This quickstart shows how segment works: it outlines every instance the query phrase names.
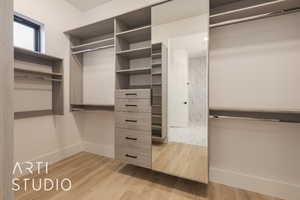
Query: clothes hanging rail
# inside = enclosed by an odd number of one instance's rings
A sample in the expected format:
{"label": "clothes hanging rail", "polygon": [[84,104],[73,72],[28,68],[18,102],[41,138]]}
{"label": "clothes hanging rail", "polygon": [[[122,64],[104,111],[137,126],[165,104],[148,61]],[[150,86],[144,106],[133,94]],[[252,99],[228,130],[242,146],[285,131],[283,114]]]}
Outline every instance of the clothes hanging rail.
{"label": "clothes hanging rail", "polygon": [[58,82],[62,82],[62,79],[58,79],[43,77],[34,76],[22,75],[16,75],[15,78],[28,79],[35,80],[50,81]]}
{"label": "clothes hanging rail", "polygon": [[72,53],[74,55],[84,53],[95,51],[108,48],[112,48],[116,45],[107,45],[105,46],[98,47],[96,48],[88,49],[80,51],[76,51]]}
{"label": "clothes hanging rail", "polygon": [[300,123],[300,111],[274,111],[254,110],[245,110],[225,109],[210,109],[210,118],[219,119],[235,119],[246,120],[265,121],[276,122],[295,123]]}
{"label": "clothes hanging rail", "polygon": [[[229,25],[246,22],[256,20],[261,19],[278,16],[283,15],[291,14],[293,13],[300,12],[300,7],[295,7],[297,8],[285,9],[287,10],[282,10],[271,12],[266,13],[253,16],[237,19],[230,20],[218,23],[212,24],[210,24],[210,28],[215,28],[223,26]],[[215,16],[217,15],[213,15],[210,17]]]}

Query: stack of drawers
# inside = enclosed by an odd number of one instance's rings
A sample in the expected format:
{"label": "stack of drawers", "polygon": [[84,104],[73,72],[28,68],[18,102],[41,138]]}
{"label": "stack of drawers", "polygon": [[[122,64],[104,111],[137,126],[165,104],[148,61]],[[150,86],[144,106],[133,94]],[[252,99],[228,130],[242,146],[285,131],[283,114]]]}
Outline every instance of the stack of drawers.
{"label": "stack of drawers", "polygon": [[152,154],[151,141],[151,94],[150,89],[131,89],[127,90],[116,90],[116,98],[115,107],[116,115],[115,146],[115,158],[123,162],[147,168],[151,168],[152,159],[151,158]]}

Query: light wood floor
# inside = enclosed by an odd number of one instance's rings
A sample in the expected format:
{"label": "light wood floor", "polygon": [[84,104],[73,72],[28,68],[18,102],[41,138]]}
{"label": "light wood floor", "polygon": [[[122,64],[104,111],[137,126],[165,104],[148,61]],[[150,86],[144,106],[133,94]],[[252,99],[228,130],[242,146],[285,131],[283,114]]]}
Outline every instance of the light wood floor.
{"label": "light wood floor", "polygon": [[108,158],[84,152],[83,152],[50,166],[48,175],[34,175],[35,180],[42,177],[57,178],[70,178],[72,181],[72,190],[68,192],[57,191],[47,192],[20,191],[15,193],[15,200],[280,200],[274,198],[217,184],[211,183],[208,186],[162,174],[146,169],[123,164]]}
{"label": "light wood floor", "polygon": [[207,147],[198,146],[196,145],[186,144],[180,143],[171,142],[163,144],[153,143],[152,146],[152,166],[153,170],[162,172],[180,177],[184,177],[188,179],[193,180],[204,183],[208,183],[208,152]]}

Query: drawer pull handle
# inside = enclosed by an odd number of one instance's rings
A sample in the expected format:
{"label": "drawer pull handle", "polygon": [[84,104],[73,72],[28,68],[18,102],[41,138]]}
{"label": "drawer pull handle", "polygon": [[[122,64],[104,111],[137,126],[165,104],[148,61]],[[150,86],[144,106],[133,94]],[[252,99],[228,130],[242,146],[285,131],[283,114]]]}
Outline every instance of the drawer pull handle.
{"label": "drawer pull handle", "polygon": [[129,104],[124,105],[127,107],[137,107],[137,105]]}
{"label": "drawer pull handle", "polygon": [[127,93],[124,95],[129,96],[137,96],[137,93]]}
{"label": "drawer pull handle", "polygon": [[137,123],[137,120],[124,120],[127,122]]}
{"label": "drawer pull handle", "polygon": [[132,140],[136,141],[138,139],[136,138],[126,137],[127,140]]}
{"label": "drawer pull handle", "polygon": [[137,159],[139,157],[131,155],[127,154],[124,156],[131,158]]}

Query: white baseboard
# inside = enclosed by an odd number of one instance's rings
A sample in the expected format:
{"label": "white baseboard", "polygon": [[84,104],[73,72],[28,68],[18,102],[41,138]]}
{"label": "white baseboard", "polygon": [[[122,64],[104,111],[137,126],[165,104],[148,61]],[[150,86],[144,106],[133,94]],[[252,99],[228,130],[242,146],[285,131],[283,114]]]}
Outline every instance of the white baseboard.
{"label": "white baseboard", "polygon": [[114,147],[110,146],[112,145],[107,145],[99,144],[88,142],[83,142],[83,145],[86,152],[88,152],[103,156],[111,158],[114,158]]}
{"label": "white baseboard", "polygon": [[[63,148],[56,151],[50,152],[48,153],[35,158],[28,161],[22,161],[22,163],[29,162],[34,164],[33,166],[33,171],[37,170],[37,165],[35,165],[36,162],[47,162],[49,165],[57,162],[64,159],[69,157],[73,155],[83,151],[84,150],[83,147],[82,143],[78,143],[78,144],[71,145]],[[14,176],[15,177],[25,176],[26,175],[30,173],[21,165],[22,169],[22,173],[21,175],[20,170],[16,170]],[[18,162],[17,160],[14,162]]]}
{"label": "white baseboard", "polygon": [[219,169],[215,168],[210,168],[210,181],[213,182],[222,184],[242,189],[259,193],[276,197],[287,200],[300,200],[300,185],[295,185],[270,179],[238,173],[232,171]]}

